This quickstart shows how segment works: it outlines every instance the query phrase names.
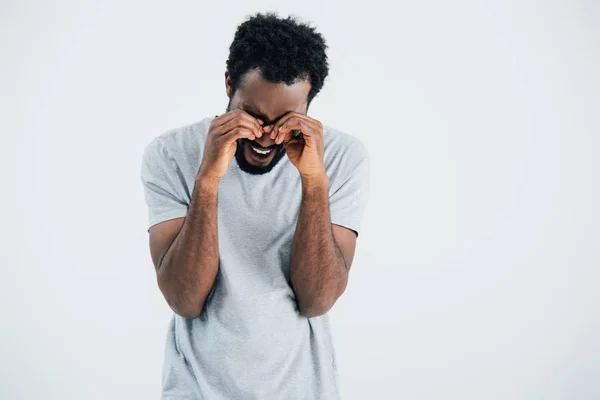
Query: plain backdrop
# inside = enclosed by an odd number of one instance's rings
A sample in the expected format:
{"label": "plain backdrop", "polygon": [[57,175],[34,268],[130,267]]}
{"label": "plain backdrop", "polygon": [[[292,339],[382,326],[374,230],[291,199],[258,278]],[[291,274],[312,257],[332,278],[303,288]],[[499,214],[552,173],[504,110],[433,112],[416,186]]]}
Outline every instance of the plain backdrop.
{"label": "plain backdrop", "polygon": [[0,399],[159,399],[165,337],[171,312],[158,289],[148,247],[147,212],[139,175],[143,146],[164,131],[224,112],[227,102],[224,83],[225,63],[236,26],[256,11],[278,11],[281,16],[294,15],[316,26],[329,42],[330,76],[308,112],[313,118],[362,139],[372,155],[372,188],[347,290],[331,312],[344,399],[600,399],[600,211],[599,3],[594,1],[472,1],[368,2],[312,1],[290,4],[279,1],[4,1],[0,3],[1,62],[0,67],[1,259]]}

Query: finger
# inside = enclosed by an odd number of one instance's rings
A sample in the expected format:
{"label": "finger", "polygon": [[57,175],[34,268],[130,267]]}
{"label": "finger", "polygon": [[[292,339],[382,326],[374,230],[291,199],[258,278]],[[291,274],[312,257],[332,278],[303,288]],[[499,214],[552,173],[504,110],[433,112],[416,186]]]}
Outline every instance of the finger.
{"label": "finger", "polygon": [[280,128],[278,133],[275,139],[275,144],[279,144],[283,143],[284,144],[295,138],[299,136],[299,137],[303,136],[300,129],[294,129],[290,130],[288,129],[284,129],[282,128],[284,127]]}
{"label": "finger", "polygon": [[[264,123],[264,121],[255,118],[242,109],[237,109],[229,112],[219,117],[217,117],[210,123],[222,128],[233,121],[246,120],[250,122],[255,124],[258,131],[258,137],[262,136],[262,126]],[[222,134],[227,131],[221,131]]]}
{"label": "finger", "polygon": [[283,147],[287,149],[289,147],[295,144],[298,144],[304,146],[305,144],[305,142],[302,136],[297,136],[299,137],[293,137],[287,141],[284,141],[282,145],[283,145]]}
{"label": "finger", "polygon": [[254,134],[258,137],[262,137],[263,133],[263,129],[262,127],[263,121],[254,117],[243,110],[240,110],[240,118],[253,124],[256,129],[256,134]]}
{"label": "finger", "polygon": [[221,136],[226,143],[230,143],[236,141],[237,139],[244,138],[250,140],[255,140],[256,137],[253,131],[250,129],[242,127],[236,127],[227,133]]}
{"label": "finger", "polygon": [[306,115],[294,112],[290,112],[280,119],[275,125],[271,133],[270,137],[275,140],[281,128],[289,123],[293,119],[298,119],[302,120],[306,124],[313,126],[313,129],[317,129],[320,122],[311,118]]}
{"label": "finger", "polygon": [[292,131],[301,131],[301,124],[299,119],[295,117],[291,117],[286,119],[286,121],[281,125],[283,126],[279,126],[274,140],[278,144],[289,141],[293,136]]}
{"label": "finger", "polygon": [[257,137],[261,137],[263,133],[263,129],[262,127],[263,121],[254,117],[245,111],[243,110],[238,110],[239,112],[239,118],[242,118],[250,122],[256,126],[257,132]]}
{"label": "finger", "polygon": [[226,134],[236,127],[241,127],[246,128],[252,130],[256,137],[260,137],[264,134],[262,128],[258,122],[254,117],[250,116],[246,117],[242,115],[231,120],[226,124],[218,128],[215,132],[215,134],[220,135]]}
{"label": "finger", "polygon": [[298,115],[294,114],[295,113],[291,113],[286,115],[278,121],[273,129],[274,133],[271,131],[271,135],[277,144],[282,143],[290,138],[289,132],[285,130],[282,131],[282,128],[289,125],[295,127],[291,129],[300,129],[298,123],[299,119]]}
{"label": "finger", "polygon": [[214,133],[217,136],[222,136],[227,134],[236,128],[242,128],[250,130],[255,136],[260,137],[262,134],[262,129],[258,128],[252,121],[248,121],[244,119],[240,119],[238,120],[233,120],[221,127],[217,128]]}
{"label": "finger", "polygon": [[217,126],[221,126],[227,123],[238,116],[244,111],[240,109],[234,109],[213,119],[212,123],[216,124]]}
{"label": "finger", "polygon": [[289,112],[282,117],[274,124],[270,134],[270,139],[275,139],[281,126],[286,123],[286,121],[295,116],[300,115],[300,114],[293,112]]}
{"label": "finger", "polygon": [[293,117],[288,119],[284,125],[279,128],[279,131],[275,141],[278,144],[291,139],[297,136],[298,130],[304,138],[305,142],[309,143],[316,134],[317,130],[317,126],[304,118]]}

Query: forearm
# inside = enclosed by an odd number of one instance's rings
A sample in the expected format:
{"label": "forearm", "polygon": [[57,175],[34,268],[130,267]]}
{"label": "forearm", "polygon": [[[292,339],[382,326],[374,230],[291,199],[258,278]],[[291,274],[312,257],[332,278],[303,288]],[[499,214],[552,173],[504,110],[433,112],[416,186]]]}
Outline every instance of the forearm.
{"label": "forearm", "polygon": [[327,312],[346,288],[348,274],[343,256],[333,236],[329,207],[328,186],[328,180],[326,176],[319,179],[302,181],[302,202],[292,245],[290,267],[290,276],[292,287],[295,293],[300,313],[305,316],[310,317],[321,315]]}
{"label": "forearm", "polygon": [[162,260],[158,274],[158,283],[160,289],[171,308],[178,314],[190,318],[195,318],[202,312],[205,302],[214,282],[218,269],[217,195],[218,189],[218,181],[197,177],[194,189],[187,215],[180,231]]}

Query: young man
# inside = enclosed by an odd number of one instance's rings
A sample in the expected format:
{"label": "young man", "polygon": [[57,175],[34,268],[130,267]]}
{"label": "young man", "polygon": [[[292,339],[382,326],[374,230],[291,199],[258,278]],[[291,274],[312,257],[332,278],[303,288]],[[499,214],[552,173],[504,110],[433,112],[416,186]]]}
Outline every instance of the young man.
{"label": "young man", "polygon": [[367,150],[359,140],[307,116],[309,104],[322,87],[328,72],[325,40],[315,29],[292,18],[282,19],[273,14],[256,14],[240,25],[231,44],[225,80],[229,103],[225,114],[163,133],[148,144],[144,152],[141,173],[149,215],[150,252],[156,269],[159,289],[174,312],[168,331],[163,374],[163,399],[339,399],[338,374],[327,312],[345,290],[368,190],[369,162]]}

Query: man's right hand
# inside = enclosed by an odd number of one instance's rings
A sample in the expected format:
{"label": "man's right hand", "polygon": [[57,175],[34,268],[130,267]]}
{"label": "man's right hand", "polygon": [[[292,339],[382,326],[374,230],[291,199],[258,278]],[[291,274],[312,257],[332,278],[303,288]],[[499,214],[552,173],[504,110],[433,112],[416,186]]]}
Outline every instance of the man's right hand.
{"label": "man's right hand", "polygon": [[258,137],[261,137],[263,133],[261,125],[264,121],[258,120],[243,110],[236,109],[215,118],[211,122],[205,143],[201,165],[198,172],[198,177],[204,177],[211,178],[218,181],[224,176],[236,152],[238,139],[243,138],[253,140]]}

